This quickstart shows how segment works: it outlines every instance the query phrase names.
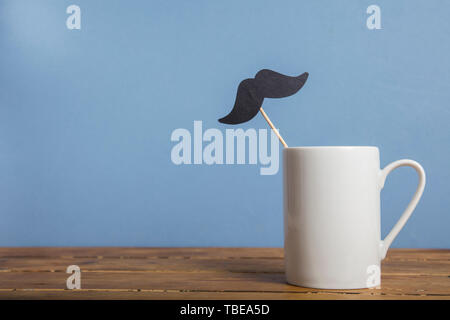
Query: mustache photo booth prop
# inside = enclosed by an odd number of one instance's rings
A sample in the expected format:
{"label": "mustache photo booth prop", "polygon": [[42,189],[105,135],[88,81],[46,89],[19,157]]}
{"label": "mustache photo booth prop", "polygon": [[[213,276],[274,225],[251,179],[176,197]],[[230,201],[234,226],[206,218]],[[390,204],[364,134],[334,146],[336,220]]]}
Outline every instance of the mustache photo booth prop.
{"label": "mustache photo booth prop", "polygon": [[306,72],[298,76],[287,76],[277,72],[267,69],[263,69],[258,72],[254,78],[246,79],[241,82],[238,87],[235,103],[233,108],[229,114],[217,121],[226,124],[238,124],[246,122],[254,118],[259,110],[263,116],[274,131],[284,146],[287,147],[287,145],[262,108],[264,98],[282,98],[290,96],[298,92],[304,85],[310,74]]}

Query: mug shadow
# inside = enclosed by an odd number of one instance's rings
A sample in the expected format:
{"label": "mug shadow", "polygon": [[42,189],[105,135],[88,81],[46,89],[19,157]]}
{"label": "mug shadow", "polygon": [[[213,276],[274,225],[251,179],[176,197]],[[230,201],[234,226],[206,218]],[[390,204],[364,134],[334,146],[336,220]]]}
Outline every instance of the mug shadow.
{"label": "mug shadow", "polygon": [[287,282],[284,270],[284,258],[279,258],[231,258],[209,259],[198,259],[192,260],[192,267],[202,272],[206,272],[217,273],[217,279],[233,282],[242,282],[242,291],[273,292],[315,294],[331,294],[346,295],[349,297],[369,292],[371,289],[322,289],[298,286]]}

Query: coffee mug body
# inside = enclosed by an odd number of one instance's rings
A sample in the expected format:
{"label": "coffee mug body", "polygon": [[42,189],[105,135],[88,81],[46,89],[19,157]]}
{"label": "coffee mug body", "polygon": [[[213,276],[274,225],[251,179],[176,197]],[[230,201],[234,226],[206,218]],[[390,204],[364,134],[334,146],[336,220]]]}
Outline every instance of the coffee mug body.
{"label": "coffee mug body", "polygon": [[[422,168],[417,162],[410,160],[398,160],[381,171],[378,147],[299,147],[297,148],[285,148],[283,152],[284,206],[284,227],[285,269],[287,282],[299,286],[332,289],[348,289],[374,287],[380,285],[381,268],[380,264],[394,238],[406,222],[420,198],[425,184],[425,174]],[[419,185],[413,199],[392,231],[383,242],[380,232],[380,193],[384,185],[385,178],[390,171],[399,166],[412,166],[419,174]]]}

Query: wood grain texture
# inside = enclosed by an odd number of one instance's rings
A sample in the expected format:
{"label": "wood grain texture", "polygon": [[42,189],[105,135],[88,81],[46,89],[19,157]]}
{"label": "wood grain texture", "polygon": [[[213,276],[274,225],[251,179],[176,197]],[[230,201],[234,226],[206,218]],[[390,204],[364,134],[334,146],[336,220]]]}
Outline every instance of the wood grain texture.
{"label": "wood grain texture", "polygon": [[[391,249],[382,265],[382,284],[380,289],[343,290],[322,290],[292,286],[285,283],[283,267],[283,250],[278,248],[92,248],[0,248],[0,299],[446,299],[450,299],[450,250],[422,249]],[[78,265],[81,269],[81,290],[65,290],[67,276],[66,269],[68,265]]]}

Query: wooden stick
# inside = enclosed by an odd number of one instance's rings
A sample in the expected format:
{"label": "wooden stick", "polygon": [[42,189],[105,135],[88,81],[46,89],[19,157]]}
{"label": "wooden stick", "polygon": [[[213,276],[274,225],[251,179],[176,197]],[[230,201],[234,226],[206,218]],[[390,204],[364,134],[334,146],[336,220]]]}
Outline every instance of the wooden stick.
{"label": "wooden stick", "polygon": [[271,121],[267,115],[264,111],[262,107],[261,107],[259,111],[260,111],[263,116],[268,123],[271,128],[275,133],[285,148],[289,147],[288,146],[284,140],[279,133],[277,129],[276,129]]}

